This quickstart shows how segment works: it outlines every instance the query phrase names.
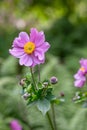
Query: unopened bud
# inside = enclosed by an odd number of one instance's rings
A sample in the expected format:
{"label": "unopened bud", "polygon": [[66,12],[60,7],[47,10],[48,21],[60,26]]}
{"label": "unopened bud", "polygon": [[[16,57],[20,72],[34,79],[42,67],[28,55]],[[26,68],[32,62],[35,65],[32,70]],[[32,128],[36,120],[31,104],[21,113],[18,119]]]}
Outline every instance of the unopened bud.
{"label": "unopened bud", "polygon": [[64,92],[60,92],[60,96],[63,97],[65,96]]}
{"label": "unopened bud", "polygon": [[25,83],[26,78],[25,78],[21,79],[21,81],[19,83],[22,87]]}
{"label": "unopened bud", "polygon": [[30,95],[29,93],[25,93],[23,96],[23,97],[26,101]]}
{"label": "unopened bud", "polygon": [[48,86],[48,82],[44,82],[43,84],[46,88]]}
{"label": "unopened bud", "polygon": [[54,76],[50,78],[50,83],[52,84],[56,84],[58,81],[58,79]]}

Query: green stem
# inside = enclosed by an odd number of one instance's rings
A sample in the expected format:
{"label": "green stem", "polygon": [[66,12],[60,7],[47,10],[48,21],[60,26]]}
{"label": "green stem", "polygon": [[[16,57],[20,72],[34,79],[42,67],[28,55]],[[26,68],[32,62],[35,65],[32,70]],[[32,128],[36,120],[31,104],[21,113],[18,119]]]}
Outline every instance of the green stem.
{"label": "green stem", "polygon": [[35,81],[33,71],[31,66],[30,70],[31,74],[34,87],[34,90],[37,90],[36,82]]}
{"label": "green stem", "polygon": [[54,105],[53,102],[51,107],[52,109],[52,117],[54,126],[54,130],[57,130],[56,120],[55,116],[55,112]]}
{"label": "green stem", "polygon": [[40,65],[38,65],[38,77],[39,83],[41,81],[40,70]]}
{"label": "green stem", "polygon": [[48,114],[46,114],[49,122],[52,130],[55,130],[53,124],[50,116],[48,112],[46,113]]}

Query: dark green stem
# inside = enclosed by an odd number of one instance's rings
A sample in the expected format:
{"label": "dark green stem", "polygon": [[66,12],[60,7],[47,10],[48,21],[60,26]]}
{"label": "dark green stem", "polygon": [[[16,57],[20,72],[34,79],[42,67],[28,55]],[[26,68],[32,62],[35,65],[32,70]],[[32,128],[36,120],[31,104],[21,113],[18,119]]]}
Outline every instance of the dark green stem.
{"label": "dark green stem", "polygon": [[54,130],[57,130],[56,120],[55,116],[55,112],[54,105],[53,102],[51,107],[52,109],[52,117],[54,126]]}
{"label": "dark green stem", "polygon": [[34,87],[34,90],[37,90],[36,82],[35,81],[33,71],[31,66],[30,70],[31,74]]}
{"label": "dark green stem", "polygon": [[50,116],[48,112],[46,113],[48,114],[46,114],[49,122],[52,130],[55,130],[53,124]]}

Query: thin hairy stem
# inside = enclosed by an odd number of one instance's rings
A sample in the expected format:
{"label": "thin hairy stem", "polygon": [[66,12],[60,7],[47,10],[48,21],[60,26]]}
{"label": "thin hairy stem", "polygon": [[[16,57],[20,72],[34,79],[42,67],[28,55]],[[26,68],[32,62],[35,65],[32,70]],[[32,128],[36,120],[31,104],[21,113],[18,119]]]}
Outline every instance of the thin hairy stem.
{"label": "thin hairy stem", "polygon": [[54,130],[57,130],[56,120],[55,116],[55,112],[54,105],[53,102],[51,106],[52,110],[52,117],[54,126]]}
{"label": "thin hairy stem", "polygon": [[36,82],[35,81],[33,71],[31,67],[30,70],[31,74],[34,87],[34,90],[38,89],[37,88]]}
{"label": "thin hairy stem", "polygon": [[40,82],[41,81],[40,70],[40,65],[38,65],[38,81]]}
{"label": "thin hairy stem", "polygon": [[46,114],[50,125],[52,130],[55,130],[53,124],[50,116],[48,112],[46,113],[48,114]]}

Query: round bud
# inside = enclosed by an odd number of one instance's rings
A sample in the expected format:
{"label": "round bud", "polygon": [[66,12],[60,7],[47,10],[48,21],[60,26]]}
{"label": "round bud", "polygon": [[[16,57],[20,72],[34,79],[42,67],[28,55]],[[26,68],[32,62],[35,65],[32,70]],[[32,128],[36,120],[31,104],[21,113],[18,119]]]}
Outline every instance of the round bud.
{"label": "round bud", "polygon": [[22,86],[26,83],[25,82],[26,78],[24,78],[20,80],[19,84]]}
{"label": "round bud", "polygon": [[63,97],[65,96],[64,92],[60,92],[60,96]]}
{"label": "round bud", "polygon": [[52,84],[56,84],[58,81],[58,79],[54,76],[50,78],[50,83]]}
{"label": "round bud", "polygon": [[43,84],[46,88],[48,86],[48,82],[44,82]]}
{"label": "round bud", "polygon": [[26,101],[30,95],[29,93],[25,93],[23,96],[23,97]]}

